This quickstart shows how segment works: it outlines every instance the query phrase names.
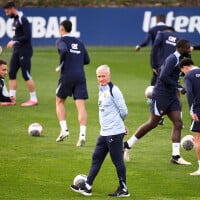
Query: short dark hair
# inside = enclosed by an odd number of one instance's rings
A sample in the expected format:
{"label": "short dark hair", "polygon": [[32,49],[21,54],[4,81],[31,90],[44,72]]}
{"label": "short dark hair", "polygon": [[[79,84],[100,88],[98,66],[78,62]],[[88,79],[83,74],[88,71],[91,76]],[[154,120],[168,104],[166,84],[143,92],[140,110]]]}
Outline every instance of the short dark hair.
{"label": "short dark hair", "polygon": [[0,65],[7,65],[7,62],[3,60],[0,59]]}
{"label": "short dark hair", "polygon": [[171,30],[169,31],[175,32],[175,31],[174,27],[170,26],[166,26],[164,30]]}
{"label": "short dark hair", "polygon": [[158,14],[156,17],[156,21],[159,22],[165,22],[165,16],[162,14]]}
{"label": "short dark hair", "polygon": [[8,1],[3,7],[4,9],[13,8],[13,7],[16,8],[15,3],[12,1]]}
{"label": "short dark hair", "polygon": [[65,31],[69,32],[67,33],[71,32],[72,28],[72,22],[68,20],[63,20],[65,21],[62,21],[60,25],[64,27]]}
{"label": "short dark hair", "polygon": [[179,64],[179,67],[182,68],[185,66],[189,66],[194,65],[194,61],[193,63],[192,59],[188,58],[185,58],[181,60]]}
{"label": "short dark hair", "polygon": [[184,39],[179,39],[176,44],[176,47],[179,48],[185,48],[186,46],[190,46],[190,44],[188,40]]}

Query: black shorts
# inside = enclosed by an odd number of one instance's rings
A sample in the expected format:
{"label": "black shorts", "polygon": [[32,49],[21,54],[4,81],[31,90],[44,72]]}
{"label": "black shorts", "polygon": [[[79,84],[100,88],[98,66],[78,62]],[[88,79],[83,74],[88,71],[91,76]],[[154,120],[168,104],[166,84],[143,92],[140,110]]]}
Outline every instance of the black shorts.
{"label": "black shorts", "polygon": [[[191,123],[190,130],[193,132],[199,132],[200,134],[200,122],[195,122],[193,119]],[[197,114],[197,115],[200,120],[200,114]]]}
{"label": "black shorts", "polygon": [[66,99],[69,96],[73,96],[73,98],[74,100],[79,99],[88,99],[88,94],[87,90],[86,81],[85,79],[72,80],[62,77],[61,77],[58,84],[56,91],[56,96],[62,98],[62,99]]}
{"label": "black shorts", "polygon": [[31,79],[30,70],[31,72],[31,55],[26,55],[26,53],[22,54],[24,53],[17,52],[13,52],[10,63],[9,78],[11,80],[16,79],[16,76],[19,69],[21,66],[22,75],[24,79],[25,81],[26,79],[26,81]]}
{"label": "black shorts", "polygon": [[181,111],[180,103],[177,97],[178,96],[170,97],[166,98],[166,96],[157,96],[152,99],[151,109],[151,113],[157,116],[162,116],[169,113],[173,111]]}

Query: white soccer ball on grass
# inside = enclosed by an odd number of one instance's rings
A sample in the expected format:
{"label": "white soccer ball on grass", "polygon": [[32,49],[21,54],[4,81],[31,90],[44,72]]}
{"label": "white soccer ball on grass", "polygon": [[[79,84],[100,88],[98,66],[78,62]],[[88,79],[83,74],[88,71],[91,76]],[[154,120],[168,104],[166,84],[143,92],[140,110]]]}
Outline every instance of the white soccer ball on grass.
{"label": "white soccer ball on grass", "polygon": [[78,186],[78,187],[84,183],[86,182],[87,178],[88,177],[84,174],[80,174],[76,176],[73,181],[73,185]]}
{"label": "white soccer ball on grass", "polygon": [[29,125],[28,130],[28,134],[31,136],[41,136],[43,132],[43,128],[41,124],[37,123],[33,123]]}
{"label": "white soccer ball on grass", "polygon": [[187,151],[192,150],[193,149],[195,144],[194,141],[194,137],[191,135],[188,135],[184,136],[181,140],[181,147]]}

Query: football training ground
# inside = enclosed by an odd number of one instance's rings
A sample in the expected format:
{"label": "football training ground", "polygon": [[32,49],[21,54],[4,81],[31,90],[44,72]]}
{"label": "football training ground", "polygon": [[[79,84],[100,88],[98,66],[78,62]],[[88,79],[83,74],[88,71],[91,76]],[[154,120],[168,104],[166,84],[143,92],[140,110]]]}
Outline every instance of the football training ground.
{"label": "football training ground", "polygon": [[[137,127],[147,120],[149,115],[149,106],[146,102],[144,95],[145,88],[149,85],[151,76],[151,70],[149,64],[149,48],[144,48],[139,52],[135,52],[133,47],[93,47],[89,46],[88,51],[91,59],[91,63],[85,67],[89,97],[86,104],[88,114],[87,137],[86,145],[83,147],[76,147],[76,143],[79,135],[79,128],[76,109],[72,98],[67,99],[66,103],[68,127],[71,135],[61,143],[56,143],[56,139],[60,131],[60,129],[55,110],[55,92],[59,75],[54,71],[59,63],[59,59],[56,47],[35,47],[32,62],[32,75],[35,82],[39,102],[39,106],[23,108],[19,105],[28,99],[29,95],[19,70],[18,76],[17,105],[9,107],[0,107],[0,199],[5,200],[77,200],[89,198],[93,200],[112,199],[106,195],[116,190],[118,183],[117,176],[113,165],[108,155],[93,185],[93,197],[85,197],[71,191],[70,186],[75,176],[82,173],[87,174],[89,170],[92,154],[100,128],[98,118],[98,107],[97,103],[98,95],[98,88],[95,71],[98,65],[107,64],[111,67],[111,80],[122,90],[129,112],[125,123],[129,131],[129,135],[124,138],[127,139],[133,134]],[[190,151],[181,150],[181,155],[187,160],[193,163],[191,166],[185,166],[175,165],[170,163],[171,153],[171,123],[165,116],[165,124],[156,128],[150,132],[144,137],[131,149],[130,162],[126,162],[127,172],[127,184],[131,197],[128,199],[141,200],[195,200],[200,199],[200,177],[192,177],[188,174],[196,170],[198,166],[194,149]],[[182,136],[189,134],[190,120],[186,96],[182,94],[183,110],[183,122],[185,127],[182,131]],[[43,126],[43,136],[39,137],[33,137],[29,136],[27,131],[29,124],[37,122]],[[196,65],[200,65],[200,51],[192,52],[192,57]],[[11,51],[4,48],[4,52],[0,58],[9,61],[11,55]],[[8,87],[8,76],[6,82]]]}

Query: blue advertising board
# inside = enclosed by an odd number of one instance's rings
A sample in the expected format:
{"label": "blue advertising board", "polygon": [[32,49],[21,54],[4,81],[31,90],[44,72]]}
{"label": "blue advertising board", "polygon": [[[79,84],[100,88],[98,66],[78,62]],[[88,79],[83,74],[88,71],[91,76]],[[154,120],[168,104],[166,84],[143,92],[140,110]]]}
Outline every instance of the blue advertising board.
{"label": "blue advertising board", "polygon": [[[73,25],[72,35],[78,38],[87,45],[135,45],[142,41],[150,27],[155,26],[155,16],[161,13],[165,15],[167,25],[173,26],[181,38],[188,39],[191,43],[198,44],[200,43],[200,7],[168,7],[162,8],[156,7],[154,8],[150,7],[136,8],[130,7],[132,8],[19,8],[28,18],[31,24],[32,34],[32,41],[33,45],[55,45],[56,39],[60,37],[59,32],[59,23],[65,19],[68,19],[72,21]],[[5,15],[3,9],[0,9],[0,44],[5,45],[9,41],[13,34],[12,29],[12,19],[8,19]]]}

